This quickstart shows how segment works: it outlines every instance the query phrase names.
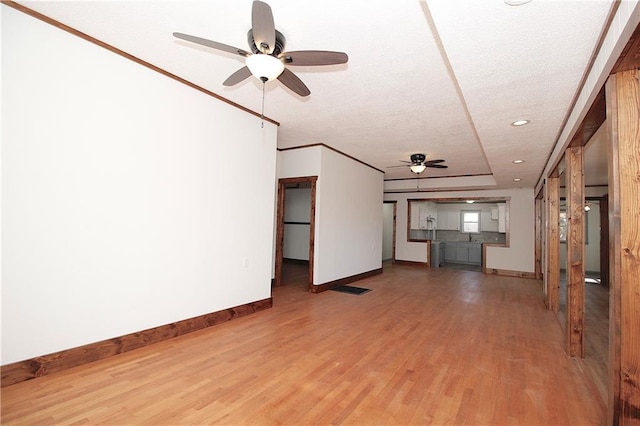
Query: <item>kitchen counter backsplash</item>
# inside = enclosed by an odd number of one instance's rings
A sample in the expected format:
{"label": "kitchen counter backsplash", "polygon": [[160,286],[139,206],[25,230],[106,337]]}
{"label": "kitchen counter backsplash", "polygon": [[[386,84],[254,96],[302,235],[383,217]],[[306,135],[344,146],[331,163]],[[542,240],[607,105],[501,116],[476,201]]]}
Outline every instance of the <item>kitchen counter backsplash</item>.
{"label": "kitchen counter backsplash", "polygon": [[[436,241],[440,241],[465,242],[469,242],[469,234],[453,230],[436,230]],[[506,234],[497,232],[482,232],[477,234],[472,234],[472,241],[477,242],[482,242],[503,244],[506,243]],[[411,238],[422,240],[431,239],[432,235],[432,231],[411,229]]]}

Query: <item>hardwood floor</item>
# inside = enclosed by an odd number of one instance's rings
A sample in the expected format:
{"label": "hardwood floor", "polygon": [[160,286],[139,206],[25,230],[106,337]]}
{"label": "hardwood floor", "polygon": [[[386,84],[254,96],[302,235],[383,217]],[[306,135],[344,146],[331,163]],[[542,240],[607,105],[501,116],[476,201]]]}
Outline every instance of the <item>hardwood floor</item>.
{"label": "hardwood floor", "polygon": [[284,260],[282,266],[282,271],[281,286],[295,286],[301,289],[308,290],[309,280],[309,263],[295,262]]}
{"label": "hardwood floor", "polygon": [[585,348],[584,361],[586,369],[604,401],[608,399],[609,355],[609,289],[602,284],[586,283],[585,288]]}
{"label": "hardwood floor", "polygon": [[[584,336],[585,342],[584,359],[579,362],[589,376],[603,402],[608,400],[609,360],[609,288],[600,283],[585,282],[585,331]],[[560,270],[560,279],[559,310],[557,314],[558,320],[562,329],[566,326],[566,271]],[[599,273],[589,273],[586,277],[599,280]]]}
{"label": "hardwood floor", "polygon": [[605,423],[605,409],[581,367],[564,353],[562,332],[553,313],[545,310],[539,281],[442,268],[429,270],[414,267],[385,264],[384,273],[357,283],[373,290],[360,296],[329,291],[312,295],[294,284],[273,289],[274,308],[207,329],[70,370],[2,388],[2,424],[399,424],[462,424],[585,425]]}
{"label": "hardwood floor", "polygon": [[478,265],[459,264],[457,263],[444,263],[441,267],[454,269],[461,270],[478,272],[482,272],[482,266]]}

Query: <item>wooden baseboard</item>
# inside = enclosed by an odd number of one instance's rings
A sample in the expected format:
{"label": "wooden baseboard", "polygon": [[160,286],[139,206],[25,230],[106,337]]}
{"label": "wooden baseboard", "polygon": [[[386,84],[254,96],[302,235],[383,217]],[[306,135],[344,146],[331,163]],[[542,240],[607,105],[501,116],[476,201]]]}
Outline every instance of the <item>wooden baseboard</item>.
{"label": "wooden baseboard", "polygon": [[395,260],[394,263],[396,264],[408,266],[420,267],[425,268],[429,268],[429,263],[427,262],[407,261],[408,260]]}
{"label": "wooden baseboard", "polygon": [[1,373],[1,388],[10,385],[68,369],[149,345],[212,326],[267,309],[272,308],[272,297],[258,301],[180,321],[110,339],[6,365],[0,367]]}
{"label": "wooden baseboard", "polygon": [[310,292],[314,293],[318,293],[326,291],[336,287],[344,285],[367,278],[373,276],[377,275],[382,274],[383,268],[377,269],[347,277],[336,280],[319,285],[313,285],[309,287],[311,287]]}
{"label": "wooden baseboard", "polygon": [[536,279],[535,272],[528,272],[518,271],[506,270],[491,268],[485,268],[483,271],[484,274],[504,276],[524,278],[531,279]]}

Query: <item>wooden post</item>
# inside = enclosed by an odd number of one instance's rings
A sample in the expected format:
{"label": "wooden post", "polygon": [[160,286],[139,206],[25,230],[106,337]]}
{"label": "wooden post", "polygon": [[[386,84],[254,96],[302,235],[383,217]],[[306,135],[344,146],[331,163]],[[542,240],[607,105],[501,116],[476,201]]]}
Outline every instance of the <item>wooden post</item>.
{"label": "wooden post", "polygon": [[600,274],[601,284],[609,287],[609,224],[608,215],[609,211],[608,202],[608,196],[606,193],[601,199],[599,204],[600,208],[599,210],[600,216]]}
{"label": "wooden post", "polygon": [[546,182],[546,205],[547,209],[546,216],[547,223],[545,228],[547,232],[546,239],[546,245],[548,256],[546,264],[546,273],[544,274],[545,286],[547,290],[546,304],[548,309],[557,313],[559,306],[560,268],[559,261],[560,248],[559,233],[559,190],[560,186],[558,177],[549,177]]}
{"label": "wooden post", "polygon": [[276,237],[275,260],[275,269],[274,286],[281,286],[283,264],[283,255],[284,233],[285,194],[286,190],[284,181],[280,180],[278,183],[276,221]]}
{"label": "wooden post", "polygon": [[569,356],[582,358],[584,354],[584,306],[585,302],[584,263],[585,242],[584,205],[583,146],[569,148],[565,151],[566,169],[567,231],[567,293],[566,328],[567,350]]}
{"label": "wooden post", "polygon": [[615,425],[640,424],[640,212],[640,70],[634,69],[613,74],[606,84],[607,118],[608,133],[610,140],[608,152],[609,162],[609,230],[610,262],[609,276],[610,288],[610,316],[609,357],[610,379],[608,414],[608,422]]}
{"label": "wooden post", "polygon": [[543,233],[542,224],[542,198],[536,198],[535,201],[535,279],[542,280],[542,231]]}

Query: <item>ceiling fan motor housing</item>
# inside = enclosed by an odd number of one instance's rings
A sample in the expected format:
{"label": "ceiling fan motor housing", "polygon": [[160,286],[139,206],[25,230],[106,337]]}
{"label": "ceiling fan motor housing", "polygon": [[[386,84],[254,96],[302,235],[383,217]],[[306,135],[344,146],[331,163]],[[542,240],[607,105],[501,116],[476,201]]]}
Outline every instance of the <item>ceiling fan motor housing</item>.
{"label": "ceiling fan motor housing", "polygon": [[[275,42],[275,46],[271,54],[271,55],[276,57],[283,52],[286,42],[284,35],[280,32],[276,30]],[[262,53],[256,44],[254,38],[252,29],[250,29],[247,34],[248,44],[253,54],[257,54]]]}
{"label": "ceiling fan motor housing", "polygon": [[422,164],[426,159],[426,158],[425,154],[412,154],[410,157],[412,163],[415,164]]}

